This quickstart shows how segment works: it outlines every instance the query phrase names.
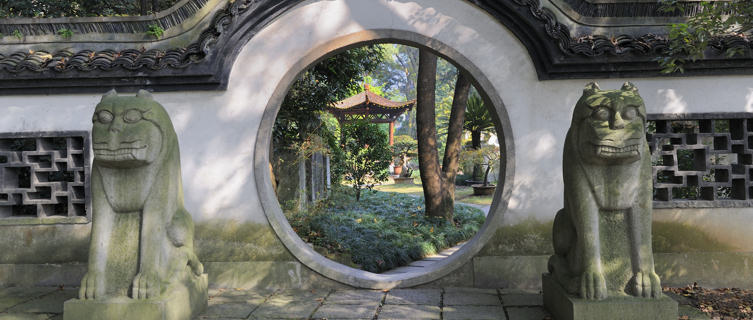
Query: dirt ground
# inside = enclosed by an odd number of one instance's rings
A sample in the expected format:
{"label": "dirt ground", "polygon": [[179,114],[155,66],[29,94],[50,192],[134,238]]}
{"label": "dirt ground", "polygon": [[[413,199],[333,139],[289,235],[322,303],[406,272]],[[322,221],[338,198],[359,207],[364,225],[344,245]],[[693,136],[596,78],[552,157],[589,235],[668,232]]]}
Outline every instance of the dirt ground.
{"label": "dirt ground", "polygon": [[[682,305],[692,307],[704,313],[713,319],[727,320],[730,319],[748,319],[753,320],[753,290],[745,290],[733,288],[705,289],[694,284],[681,288],[664,288],[665,293],[673,296]],[[680,319],[691,319],[694,317],[685,315],[680,317]]]}

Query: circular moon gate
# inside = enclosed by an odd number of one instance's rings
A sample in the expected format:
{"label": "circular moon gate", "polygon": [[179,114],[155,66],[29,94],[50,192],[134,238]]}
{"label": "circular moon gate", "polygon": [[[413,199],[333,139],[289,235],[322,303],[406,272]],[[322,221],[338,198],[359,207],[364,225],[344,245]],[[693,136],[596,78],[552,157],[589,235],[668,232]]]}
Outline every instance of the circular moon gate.
{"label": "circular moon gate", "polygon": [[[415,286],[439,279],[469,262],[482,248],[491,237],[501,223],[502,215],[506,208],[513,184],[514,154],[511,127],[501,99],[494,88],[484,74],[459,52],[437,40],[412,32],[401,30],[365,30],[332,40],[325,44],[314,48],[285,74],[275,90],[264,111],[256,142],[255,153],[255,178],[264,212],[270,224],[289,251],[302,263],[322,275],[333,280],[356,287],[376,289],[384,289]],[[474,237],[459,250],[447,258],[426,268],[422,271],[387,275],[373,273],[353,268],[337,263],[322,256],[301,240],[289,224],[279,204],[271,184],[271,177],[269,171],[269,153],[273,126],[282,101],[295,80],[308,67],[327,57],[348,49],[374,43],[396,43],[429,49],[441,57],[453,63],[460,71],[464,71],[472,76],[474,85],[491,105],[494,119],[504,155],[499,178],[502,188],[497,188],[489,214],[484,224]]]}

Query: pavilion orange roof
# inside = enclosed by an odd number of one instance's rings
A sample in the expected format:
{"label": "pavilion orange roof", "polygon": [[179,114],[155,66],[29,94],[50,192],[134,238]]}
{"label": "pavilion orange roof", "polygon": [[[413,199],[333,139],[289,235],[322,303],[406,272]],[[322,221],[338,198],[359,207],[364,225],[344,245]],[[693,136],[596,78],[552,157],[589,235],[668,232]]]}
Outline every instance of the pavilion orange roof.
{"label": "pavilion orange roof", "polygon": [[403,112],[411,109],[416,103],[416,99],[405,102],[398,102],[390,100],[370,91],[368,86],[365,86],[365,91],[335,103],[327,108],[339,121],[351,121],[359,119],[368,120],[375,123],[386,123],[395,121]]}

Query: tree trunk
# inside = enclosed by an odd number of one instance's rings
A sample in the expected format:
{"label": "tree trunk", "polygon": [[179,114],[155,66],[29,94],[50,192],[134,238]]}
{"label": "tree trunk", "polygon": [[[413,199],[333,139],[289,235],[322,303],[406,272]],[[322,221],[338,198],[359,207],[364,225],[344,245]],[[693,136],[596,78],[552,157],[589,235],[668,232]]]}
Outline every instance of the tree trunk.
{"label": "tree trunk", "polygon": [[424,49],[419,50],[419,69],[417,79],[417,94],[416,117],[419,167],[425,201],[425,211],[427,215],[445,217],[453,212],[443,209],[442,198],[442,176],[439,164],[437,141],[437,132],[435,122],[435,95],[436,77],[437,57]]}
{"label": "tree trunk", "polygon": [[139,1],[140,9],[139,7],[141,15],[147,15],[148,11],[148,1],[146,0],[141,0]]}
{"label": "tree trunk", "polygon": [[460,147],[466,104],[470,87],[470,82],[464,74],[459,74],[455,89],[455,93],[449,123],[447,142],[442,168],[440,167],[437,143],[437,131],[435,121],[435,94],[437,57],[424,49],[420,49],[417,95],[416,118],[419,166],[425,200],[426,214],[430,216],[442,217],[452,222],[454,206],[454,181],[458,167],[458,155]]}
{"label": "tree trunk", "polygon": [[[471,132],[471,146],[475,151],[481,147],[481,130],[475,130]],[[481,165],[475,164],[473,165],[472,180],[479,181],[482,177],[482,171],[483,169]]]}

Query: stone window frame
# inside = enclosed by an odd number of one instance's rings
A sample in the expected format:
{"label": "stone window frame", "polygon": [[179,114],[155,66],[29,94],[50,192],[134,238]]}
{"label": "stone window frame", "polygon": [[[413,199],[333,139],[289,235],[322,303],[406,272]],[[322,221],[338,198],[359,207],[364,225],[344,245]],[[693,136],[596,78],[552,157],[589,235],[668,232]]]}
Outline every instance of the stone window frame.
{"label": "stone window frame", "polygon": [[[70,130],[68,131],[47,131],[25,132],[4,132],[0,133],[0,139],[4,140],[11,139],[67,138],[71,137],[82,138],[82,144],[80,150],[72,150],[70,143],[66,147],[66,158],[70,158],[71,151],[81,152],[82,158],[83,184],[84,193],[83,196],[84,214],[82,215],[70,212],[65,216],[56,215],[46,216],[40,213],[40,209],[38,208],[37,216],[18,216],[0,217],[0,226],[23,225],[75,224],[85,224],[90,222],[92,213],[91,204],[91,152],[90,131]],[[0,155],[9,154],[9,151],[2,150],[2,145],[0,145]],[[4,192],[2,183],[0,183],[0,194],[11,194]],[[40,201],[34,201],[36,206],[45,205]],[[0,164],[0,169],[7,167],[3,164]],[[48,152],[53,152],[59,150],[49,150]],[[68,195],[69,200],[72,195]],[[19,160],[24,161],[23,157]],[[39,150],[38,144],[36,149]],[[10,159],[5,160],[10,162]]]}
{"label": "stone window frame", "polygon": [[[648,142],[652,153],[652,171],[654,186],[654,208],[716,208],[753,207],[753,113],[742,112],[732,113],[711,113],[649,114],[647,120],[654,123],[654,132],[647,133]],[[697,127],[687,127],[694,132],[673,132],[671,122],[695,122]],[[678,150],[687,150],[685,157],[692,156],[692,163],[686,163],[682,169],[678,159]],[[695,198],[676,196],[674,193],[690,192],[695,194]],[[717,127],[717,121],[728,121],[726,129]],[[663,181],[659,181],[661,173]]]}

